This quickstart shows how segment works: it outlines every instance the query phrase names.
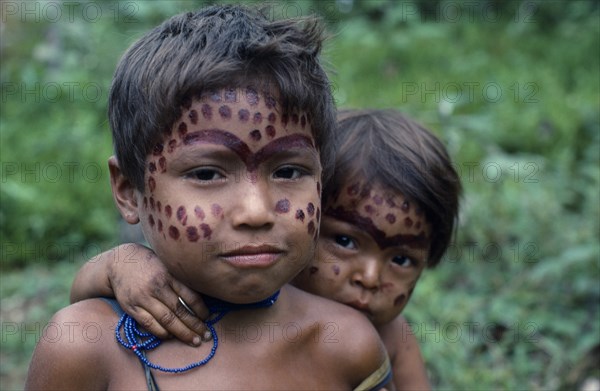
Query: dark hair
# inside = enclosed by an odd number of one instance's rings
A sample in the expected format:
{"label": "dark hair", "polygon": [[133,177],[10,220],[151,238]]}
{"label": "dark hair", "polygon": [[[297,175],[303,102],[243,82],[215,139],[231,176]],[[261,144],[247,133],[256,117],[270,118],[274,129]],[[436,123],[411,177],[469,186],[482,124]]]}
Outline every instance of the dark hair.
{"label": "dark hair", "polygon": [[117,67],[110,93],[108,111],[115,151],[121,170],[140,191],[144,189],[145,162],[154,145],[162,141],[182,112],[182,107],[189,106],[192,99],[217,89],[251,87],[277,96],[284,112],[303,110],[309,115],[316,144],[320,151],[324,184],[330,175],[333,152],[330,137],[335,125],[335,109],[327,76],[318,59],[324,39],[324,29],[317,18],[271,21],[257,9],[236,5],[210,7],[174,16],[149,32],[127,50]]}
{"label": "dark hair", "polygon": [[349,183],[359,177],[369,186],[377,183],[400,194],[420,206],[432,228],[432,238],[428,263],[428,267],[433,267],[439,263],[451,240],[458,217],[459,199],[462,189],[459,178],[443,145],[438,138],[425,128],[395,110],[341,110],[338,115],[338,126],[336,134],[336,157],[334,178],[324,189],[324,204],[326,197],[335,197],[342,185]]}

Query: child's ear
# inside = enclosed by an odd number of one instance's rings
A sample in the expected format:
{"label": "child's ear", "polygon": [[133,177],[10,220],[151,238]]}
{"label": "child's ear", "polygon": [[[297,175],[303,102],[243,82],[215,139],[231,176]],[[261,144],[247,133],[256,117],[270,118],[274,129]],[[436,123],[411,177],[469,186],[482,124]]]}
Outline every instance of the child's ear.
{"label": "child's ear", "polygon": [[140,220],[138,210],[138,192],[133,183],[128,178],[124,176],[119,166],[119,164],[115,156],[111,156],[108,161],[111,186],[114,200],[124,220],[131,224],[137,224]]}

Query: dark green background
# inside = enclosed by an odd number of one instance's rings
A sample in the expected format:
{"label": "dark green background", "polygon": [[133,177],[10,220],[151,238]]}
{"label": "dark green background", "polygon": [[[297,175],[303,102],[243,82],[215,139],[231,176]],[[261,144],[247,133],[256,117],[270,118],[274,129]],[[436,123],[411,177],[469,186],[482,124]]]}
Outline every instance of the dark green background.
{"label": "dark green background", "polygon": [[[337,103],[341,107],[394,107],[406,112],[434,131],[447,144],[465,188],[458,236],[439,268],[426,272],[406,312],[423,349],[433,386],[440,389],[538,389],[579,388],[599,380],[600,332],[599,312],[600,54],[599,6],[597,1],[478,1],[338,1],[266,2],[274,19],[320,12],[333,35],[326,49]],[[106,116],[107,93],[115,64],[126,47],[151,27],[170,15],[207,4],[191,1],[56,2],[6,1],[0,3],[1,95],[0,262],[1,315],[0,389],[20,389],[32,350],[52,312],[69,302],[67,293],[75,271],[87,259],[118,242],[118,220],[109,189],[106,160],[112,150]]]}

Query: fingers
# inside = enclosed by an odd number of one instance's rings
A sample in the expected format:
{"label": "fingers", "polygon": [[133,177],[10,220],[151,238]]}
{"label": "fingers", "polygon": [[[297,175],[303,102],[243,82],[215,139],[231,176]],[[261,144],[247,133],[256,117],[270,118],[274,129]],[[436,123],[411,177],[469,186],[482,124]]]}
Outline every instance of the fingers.
{"label": "fingers", "polygon": [[187,305],[196,315],[200,319],[204,320],[208,318],[210,314],[208,309],[205,304],[200,295],[186,286],[182,284],[177,281],[172,281],[173,289],[184,301]]}

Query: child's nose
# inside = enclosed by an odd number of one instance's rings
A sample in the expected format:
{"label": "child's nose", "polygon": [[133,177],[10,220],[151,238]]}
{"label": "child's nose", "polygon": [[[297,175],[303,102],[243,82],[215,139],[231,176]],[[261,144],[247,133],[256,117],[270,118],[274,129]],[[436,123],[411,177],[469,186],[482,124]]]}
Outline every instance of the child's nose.
{"label": "child's nose", "polygon": [[274,222],[274,208],[268,184],[267,182],[259,180],[248,181],[242,180],[240,184],[241,191],[236,195],[234,202],[235,206],[232,210],[231,218],[232,224],[236,227],[261,227],[272,226]]}
{"label": "child's nose", "polygon": [[375,291],[380,288],[380,280],[381,268],[382,266],[378,260],[374,258],[365,258],[359,261],[359,265],[356,270],[352,276],[352,283],[360,286],[365,289]]}

